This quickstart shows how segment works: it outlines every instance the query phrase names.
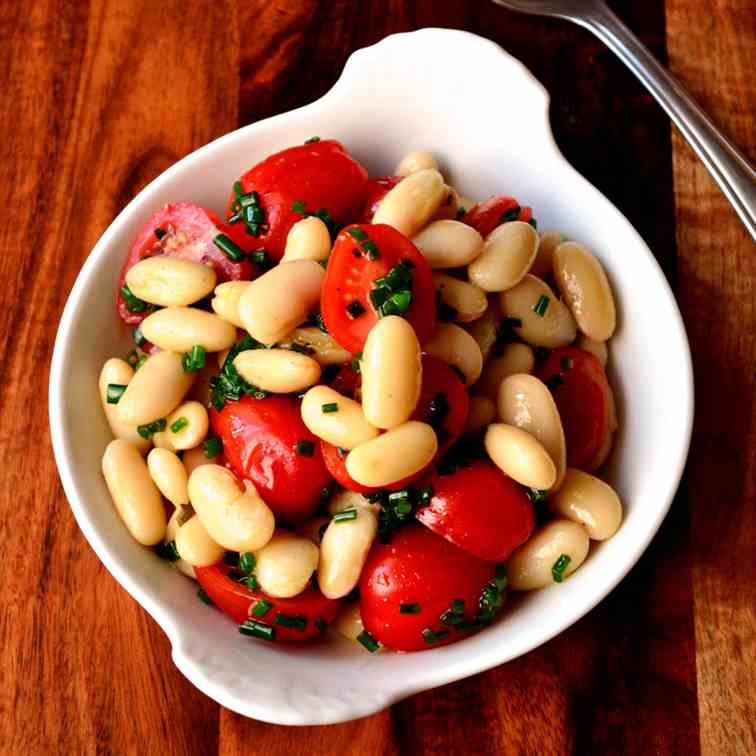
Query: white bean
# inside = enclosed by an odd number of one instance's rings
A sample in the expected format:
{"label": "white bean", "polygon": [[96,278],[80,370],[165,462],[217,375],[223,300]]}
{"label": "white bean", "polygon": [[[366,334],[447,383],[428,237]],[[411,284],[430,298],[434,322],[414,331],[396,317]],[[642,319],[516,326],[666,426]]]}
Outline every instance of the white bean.
{"label": "white bean", "polygon": [[297,221],[290,229],[287,236],[284,254],[281,260],[282,263],[305,259],[318,261],[327,259],[331,250],[331,241],[328,229],[324,222],[316,216],[310,216]]}
{"label": "white bean", "polygon": [[431,219],[447,195],[444,181],[440,173],[434,169],[422,169],[403,179],[387,193],[381,202],[373,218],[373,223],[390,225],[410,239]]}
{"label": "white bean", "polygon": [[438,171],[439,167],[431,152],[427,151],[413,151],[404,156],[397,165],[393,175],[404,177],[408,176],[420,170],[431,169]]}
{"label": "white bean", "polygon": [[[170,414],[166,420],[166,429],[160,433],[156,433],[153,437],[153,441],[157,447],[173,451],[191,449],[198,446],[205,440],[209,427],[208,413],[203,404],[196,401],[188,401],[183,403]],[[171,428],[180,427],[175,431]]]}
{"label": "white bean", "polygon": [[117,405],[119,418],[122,422],[133,425],[147,424],[167,416],[176,408],[190,388],[195,378],[194,373],[187,373],[182,369],[181,354],[168,351],[163,351],[149,357],[134,375]]}
{"label": "white bean", "polygon": [[472,322],[482,317],[488,306],[488,302],[485,292],[477,286],[445,274],[435,273],[433,277],[434,285],[442,302],[455,311],[454,320],[460,323]]}
{"label": "white bean", "polygon": [[470,263],[480,255],[484,246],[483,238],[477,230],[461,222],[454,220],[439,220],[431,223],[411,240],[426,259],[431,268],[438,269],[461,267]]}
{"label": "white bean", "polygon": [[176,548],[182,560],[194,567],[203,567],[215,564],[223,558],[225,549],[216,543],[208,533],[198,516],[194,515],[178,528],[175,539]]}
{"label": "white bean", "polygon": [[520,337],[532,345],[553,348],[570,344],[574,341],[577,331],[576,323],[571,313],[564,303],[558,299],[548,285],[541,280],[531,275],[526,275],[516,286],[500,294],[501,309],[504,315],[521,323],[512,328]]}
{"label": "white bean", "polygon": [[283,339],[294,328],[306,320],[309,312],[318,304],[325,271],[318,263],[312,260],[297,260],[283,264],[279,264],[252,282],[239,298],[238,309],[239,317],[245,329],[256,339],[265,344],[272,344]]}
{"label": "white bean", "polygon": [[348,453],[345,461],[347,471],[354,480],[363,485],[381,487],[398,481],[417,473],[433,460],[438,448],[438,444],[435,433],[430,425],[416,421],[410,421],[358,446]]}
{"label": "white bean", "polygon": [[563,242],[554,250],[553,263],[554,275],[562,295],[568,304],[581,331],[595,341],[605,341],[613,335],[616,325],[616,311],[612,291],[601,263],[587,248],[574,242]]}
{"label": "white bean", "polygon": [[553,253],[557,246],[562,243],[565,239],[564,235],[556,231],[544,231],[540,236],[537,254],[530,271],[531,274],[541,279],[545,279],[552,275],[553,267]]}
{"label": "white bean", "polygon": [[[173,513],[168,521],[165,534],[164,543],[167,544],[173,541],[175,543],[180,524],[185,522],[191,511],[178,508]],[[180,558],[171,563],[173,567],[185,575],[193,579],[196,579],[195,571],[191,564]]]}
{"label": "white bean", "polygon": [[231,348],[236,338],[236,327],[214,314],[193,307],[167,307],[151,314],[142,323],[142,331],[147,340],[164,350],[179,352],[188,352],[196,345],[202,346],[207,352],[216,352]]}
{"label": "white bean", "polygon": [[482,353],[475,339],[466,331],[458,325],[450,323],[439,323],[432,338],[424,346],[426,352],[457,368],[465,377],[466,386],[472,385],[481,375],[483,363]]}
{"label": "white bean", "polygon": [[490,299],[486,311],[482,317],[467,327],[468,331],[475,340],[481,351],[484,362],[488,360],[497,341],[499,329],[503,320],[497,299]]}
{"label": "white bean", "polygon": [[396,427],[407,421],[415,409],[421,392],[422,376],[421,349],[413,327],[402,317],[392,315],[380,319],[371,329],[364,344],[361,362],[362,388],[362,408],[366,419],[373,426],[386,429]]}
{"label": "white bean", "polygon": [[340,635],[348,640],[356,641],[357,637],[364,631],[364,627],[361,616],[359,602],[355,602],[345,605],[338,615],[333,626]]}
{"label": "white bean", "polygon": [[511,288],[521,281],[532,265],[537,253],[539,238],[534,228],[528,223],[520,221],[512,221],[498,226],[486,238],[482,253],[468,267],[469,280],[486,292],[500,292]]}
{"label": "white bean", "polygon": [[532,373],[535,365],[535,358],[532,348],[525,344],[514,342],[503,345],[501,356],[493,357],[487,362],[479,379],[472,388],[477,395],[485,396],[497,401],[500,384],[508,376],[520,373]]}
{"label": "white bean", "polygon": [[285,598],[296,596],[306,588],[313,573],[317,569],[319,557],[319,548],[310,540],[279,529],[266,545],[255,553],[256,560],[255,575],[263,591],[272,597]]}
{"label": "white bean", "polygon": [[551,511],[582,526],[592,540],[605,540],[613,536],[621,525],[623,510],[619,497],[612,487],[603,481],[581,470],[568,467],[563,483],[556,492],[549,497],[548,504]]}
{"label": "white bean", "polygon": [[127,386],[133,377],[135,370],[125,361],[118,358],[111,358],[105,362],[101,371],[98,384],[102,406],[113,436],[127,441],[144,454],[152,445],[150,440],[142,438],[137,431],[137,425],[125,423],[121,420],[117,409],[118,403],[113,404],[107,403],[107,391],[108,385]]}
{"label": "white bean", "polygon": [[575,346],[591,353],[598,359],[601,364],[602,368],[605,368],[608,360],[608,349],[606,341],[597,341],[590,338],[581,333],[577,338],[574,345]]}
{"label": "white bean", "polygon": [[[515,590],[530,590],[545,587],[568,577],[582,564],[589,550],[589,538],[584,529],[575,523],[562,519],[557,519],[539,528],[531,539],[514,551],[507,563],[507,579],[509,587]],[[560,560],[564,562],[569,560],[565,568],[560,570]]]}
{"label": "white bean", "polygon": [[527,432],[518,427],[501,423],[495,423],[488,426],[485,438],[485,448],[492,461],[507,475],[517,482],[524,486],[541,490],[546,490],[552,487],[556,479],[557,472],[555,463],[539,441]]}
{"label": "white bean", "polygon": [[184,506],[189,502],[187,490],[187,474],[181,460],[171,451],[164,449],[156,448],[151,450],[147,458],[148,468],[152,479],[164,497],[170,501],[176,508]]}
{"label": "white bean", "polygon": [[215,289],[211,305],[215,313],[224,320],[232,324],[238,328],[245,328],[239,316],[239,300],[251,283],[248,281],[229,281],[218,285]]}
{"label": "white bean", "polygon": [[325,333],[315,326],[304,326],[295,329],[278,344],[283,348],[290,348],[293,344],[311,350],[310,356],[322,366],[333,365],[340,365],[350,360],[352,354],[337,343],[330,334]]}
{"label": "white bean", "polygon": [[165,307],[187,306],[200,300],[212,292],[216,282],[216,274],[212,267],[204,264],[167,255],[157,255],[140,260],[126,272],[126,284],[135,296],[149,303]]}
{"label": "white bean", "polygon": [[266,349],[247,350],[238,354],[233,363],[235,368],[244,379],[260,389],[274,393],[295,393],[303,390],[318,382],[321,372],[320,364],[311,357],[291,350],[274,348]]}
{"label": "white bean", "polygon": [[463,434],[468,435],[476,435],[486,428],[495,418],[496,410],[494,402],[486,396],[472,396],[469,400],[469,404],[468,415],[463,430]]}
{"label": "white bean", "polygon": [[[302,399],[300,411],[305,426],[315,435],[333,445],[347,449],[351,449],[377,436],[380,431],[367,420],[359,403],[338,393],[329,387],[320,385],[309,389]],[[332,410],[334,404],[336,409]]]}
{"label": "white bean", "polygon": [[501,384],[497,402],[498,417],[504,423],[521,428],[536,438],[546,450],[555,464],[557,473],[554,486],[558,487],[563,479],[566,466],[566,450],[564,433],[559,413],[550,391],[537,377],[524,374],[518,374],[507,377]]}
{"label": "white bean", "polygon": [[116,439],[107,446],[102,461],[102,471],[108,488],[119,515],[135,540],[144,545],[153,545],[162,541],[165,533],[167,520],[160,493],[151,478],[146,463],[137,449],[123,439]]}

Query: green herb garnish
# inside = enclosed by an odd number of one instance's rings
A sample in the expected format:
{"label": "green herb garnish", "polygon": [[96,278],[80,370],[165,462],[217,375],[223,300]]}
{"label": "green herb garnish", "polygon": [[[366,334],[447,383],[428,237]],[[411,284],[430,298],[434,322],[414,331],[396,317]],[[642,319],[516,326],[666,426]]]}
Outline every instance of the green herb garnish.
{"label": "green herb garnish", "polygon": [[297,442],[296,447],[296,452],[301,455],[309,457],[313,455],[315,447],[315,443],[309,440],[303,439]]}
{"label": "green herb garnish", "polygon": [[526,494],[530,500],[534,505],[539,504],[546,501],[548,497],[548,490],[543,490],[531,488],[526,491]]}
{"label": "green herb garnish", "polygon": [[205,348],[198,344],[193,346],[191,350],[183,354],[182,357],[181,362],[184,372],[189,373],[197,372],[205,367],[206,355]]}
{"label": "green herb garnish", "polygon": [[536,303],[532,308],[535,313],[540,317],[544,317],[547,310],[550,302],[550,298],[545,295],[541,295]]}
{"label": "green herb garnish", "polygon": [[564,573],[568,567],[572,560],[570,556],[566,554],[561,554],[552,567],[551,571],[554,581],[558,583],[562,583],[564,579]]}
{"label": "green herb garnish", "polygon": [[207,593],[203,588],[199,588],[196,594],[198,599],[204,603],[210,606],[214,606],[214,603],[210,597]]}
{"label": "green herb garnish", "polygon": [[270,609],[273,605],[271,602],[264,598],[259,600],[253,605],[252,610],[252,614],[257,617],[261,617],[265,615]]}
{"label": "green herb garnish", "polygon": [[345,522],[350,521],[357,519],[358,513],[356,508],[350,508],[337,513],[332,517],[332,522],[337,523]]}
{"label": "green herb garnish", "polygon": [[321,408],[323,413],[326,414],[330,413],[334,413],[338,411],[338,404],[335,402],[326,403],[322,404]]}
{"label": "green herb garnish", "polygon": [[293,616],[282,613],[278,613],[273,623],[280,626],[301,631],[304,631],[306,627],[307,621],[306,617],[302,615]]}
{"label": "green herb garnish", "polygon": [[181,558],[176,547],[175,540],[170,540],[170,541],[156,545],[155,550],[159,557],[171,562],[176,562]]}
{"label": "green herb garnish", "polygon": [[368,239],[362,243],[362,248],[367,254],[368,259],[372,261],[379,259],[380,255],[379,249],[376,243],[372,240]]}
{"label": "green herb garnish", "polygon": [[449,630],[445,629],[438,632],[434,632],[431,628],[425,628],[422,632],[422,636],[428,645],[431,645],[437,641],[444,639],[449,636]]}
{"label": "green herb garnish", "polygon": [[347,229],[347,233],[354,239],[359,242],[364,241],[368,239],[368,234],[362,229],[357,226],[353,226]]}
{"label": "green herb garnish", "polygon": [[163,431],[166,427],[167,421],[164,419],[160,419],[151,423],[137,426],[137,431],[140,436],[145,439],[150,439],[155,433]]}
{"label": "green herb garnish", "polygon": [[181,416],[169,426],[172,433],[178,433],[182,430],[189,425],[189,420],[185,417]]}
{"label": "green herb garnish", "polygon": [[239,554],[238,565],[238,569],[246,575],[251,574],[255,567],[256,563],[256,558],[252,552],[244,552]]}
{"label": "green herb garnish", "polygon": [[363,631],[355,638],[365,649],[371,653],[373,653],[379,649],[380,645],[367,631]]}
{"label": "green herb garnish", "polygon": [[154,230],[154,234],[158,240],[162,240],[163,237],[167,234],[166,230],[158,226]]}
{"label": "green herb garnish", "polygon": [[421,608],[420,604],[416,603],[400,603],[399,610],[401,614],[418,614],[421,612]]}
{"label": "green herb garnish", "polygon": [[138,347],[142,347],[146,342],[147,344],[147,339],[144,337],[141,323],[138,326],[134,328],[133,333],[132,333],[134,341]]}
{"label": "green herb garnish", "polygon": [[211,402],[218,411],[222,410],[226,401],[239,399],[246,394],[257,399],[265,398],[268,394],[249,383],[239,374],[233,364],[234,359],[240,352],[252,349],[266,348],[265,346],[246,334],[229,352],[219,373],[210,380],[210,394]]}
{"label": "green herb garnish", "polygon": [[156,309],[155,305],[150,304],[139,298],[131,292],[128,284],[124,283],[120,290],[121,295],[123,298],[129,312],[135,313],[150,312]]}
{"label": "green herb garnish", "polygon": [[120,384],[108,384],[106,391],[106,399],[108,404],[117,404],[126,389],[126,385]]}
{"label": "green herb garnish", "polygon": [[271,641],[275,640],[275,628],[265,623],[256,620],[248,619],[243,622],[239,627],[239,632],[245,635]]}
{"label": "green herb garnish", "polygon": [[208,437],[203,443],[203,451],[206,458],[213,459],[222,453],[223,449],[223,443],[221,438],[217,437]]}
{"label": "green herb garnish", "polygon": [[506,211],[501,215],[499,220],[499,224],[501,224],[518,220],[521,212],[521,208],[519,205],[515,205],[514,207]]}

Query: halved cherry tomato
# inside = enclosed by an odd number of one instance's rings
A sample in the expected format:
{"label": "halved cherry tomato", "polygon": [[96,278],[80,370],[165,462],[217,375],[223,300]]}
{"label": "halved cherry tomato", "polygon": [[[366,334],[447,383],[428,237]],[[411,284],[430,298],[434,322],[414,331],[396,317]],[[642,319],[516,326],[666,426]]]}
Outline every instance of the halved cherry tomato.
{"label": "halved cherry tomato", "polygon": [[528,223],[533,216],[531,207],[521,207],[515,198],[504,196],[494,196],[473,206],[460,220],[476,229],[485,238],[498,226],[507,220],[520,220]]}
{"label": "halved cherry tomato", "polygon": [[[325,626],[334,620],[343,601],[328,599],[317,589],[311,586],[295,597],[283,599],[272,597],[260,590],[251,590],[245,585],[228,576],[231,569],[227,564],[221,562],[212,566],[195,568],[195,574],[198,582],[216,606],[239,625],[249,618],[274,628],[274,640],[279,641],[297,641],[309,639],[321,633]],[[279,613],[291,618],[302,618],[306,622],[303,629],[287,627],[276,622]],[[263,599],[272,605],[265,613],[259,616],[252,613],[252,608]]]}
{"label": "halved cherry tomato", "polygon": [[227,235],[238,245],[243,244],[237,229],[222,222],[216,214],[193,203],[180,202],[165,205],[154,213],[144,225],[131,246],[122,270],[118,285],[117,306],[121,318],[128,324],[139,324],[150,312],[130,312],[120,292],[124,282],[127,271],[141,259],[158,254],[164,254],[210,265],[216,272],[218,283],[233,280],[252,280],[257,274],[256,266],[247,260],[233,262],[212,241],[220,233]]}
{"label": "halved cherry tomato", "polygon": [[604,370],[596,357],[585,350],[575,347],[563,347],[552,350],[538,372],[538,377],[550,387],[561,418],[566,440],[568,466],[590,471],[596,468],[595,461],[614,429],[613,395]]}
{"label": "halved cherry tomato", "polygon": [[[387,225],[352,225],[341,232],[337,238],[330,256],[321,295],[321,309],[326,327],[340,345],[354,353],[361,351],[370,328],[380,319],[368,295],[374,288],[375,280],[384,276],[402,261],[407,263],[412,275],[412,300],[404,316],[413,327],[421,344],[431,336],[435,326],[435,293],[431,270],[427,262],[411,241],[398,231]],[[377,248],[377,259],[370,259],[369,254],[362,246],[371,241]],[[359,310],[352,314],[346,309],[351,304]]]}
{"label": "halved cherry tomato", "polygon": [[[449,644],[467,636],[467,632],[455,629],[464,623],[472,622],[478,614],[482,589],[494,577],[495,567],[493,563],[479,559],[419,525],[409,525],[399,530],[388,544],[376,543],[369,554],[359,580],[361,617],[365,628],[374,638],[389,648],[404,651],[412,651]],[[447,624],[440,620],[455,602],[464,601],[458,624]]]}
{"label": "halved cherry tomato", "polygon": [[[340,142],[333,140],[321,140],[286,149],[270,156],[247,171],[239,180],[244,193],[257,192],[259,205],[265,214],[257,236],[249,234],[242,219],[235,223],[254,243],[257,248],[264,248],[273,260],[280,260],[284,253],[286,238],[292,225],[304,217],[302,212],[294,209],[294,202],[303,203],[305,212],[327,211],[337,224],[345,224],[358,217],[364,205],[367,189],[367,173],[363,166],[348,154]],[[233,193],[229,205],[228,219],[234,216],[231,207],[236,199]]]}
{"label": "halved cherry tomato", "polygon": [[434,532],[480,559],[492,561],[505,561],[512,551],[528,539],[534,527],[534,514],[532,505],[523,488],[487,460],[474,460],[467,466],[458,468],[448,474],[436,473],[422,482],[431,486],[433,493],[429,504],[417,511],[416,518]]}
{"label": "halved cherry tomato", "polygon": [[[221,412],[211,408],[210,417],[213,430],[223,441],[224,456],[232,469],[238,476],[252,481],[263,499],[277,516],[288,522],[300,520],[312,516],[320,500],[321,492],[331,479],[323,459],[317,438],[306,427],[301,418],[299,400],[285,396],[271,396],[264,399],[245,397],[237,401],[228,401]],[[299,441],[307,441],[313,444],[312,454],[306,454],[296,450]]]}
{"label": "halved cherry tomato", "polygon": [[368,190],[364,208],[359,220],[360,223],[370,223],[381,201],[389,191],[401,181],[401,177],[390,175],[368,180]]}

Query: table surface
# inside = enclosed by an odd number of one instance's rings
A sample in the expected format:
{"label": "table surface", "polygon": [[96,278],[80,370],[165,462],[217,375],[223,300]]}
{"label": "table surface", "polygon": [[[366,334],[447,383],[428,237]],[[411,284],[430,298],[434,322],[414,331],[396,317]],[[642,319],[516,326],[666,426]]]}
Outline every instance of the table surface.
{"label": "table surface", "polygon": [[[753,244],[707,173],[647,93],[603,46],[577,26],[513,15],[482,0],[329,0],[214,0],[35,0],[5,0],[0,18],[0,79],[5,93],[0,104],[0,185],[6,187],[0,249],[0,410],[2,414],[0,485],[0,749],[4,753],[339,754],[579,753],[743,754],[756,752],[756,414],[753,406],[756,357],[756,256]],[[350,52],[390,33],[426,26],[462,27],[497,41],[525,63],[552,93],[552,121],[557,141],[569,160],[625,213],[653,250],[676,292],[690,336],[696,372],[697,418],[687,473],[667,520],[647,553],[614,593],[563,635],[513,662],[463,681],[412,697],[375,716],[339,726],[288,728],[251,721],[225,710],[192,687],[171,664],[168,640],[141,608],[114,582],[86,543],[71,516],[53,462],[47,424],[47,381],[56,324],[80,265],[111,220],[146,183],[185,154],[227,131],[316,99],[333,84]],[[726,133],[755,158],[756,16],[752,0],[719,0],[704,7],[694,0],[626,1],[614,8],[692,92]]]}

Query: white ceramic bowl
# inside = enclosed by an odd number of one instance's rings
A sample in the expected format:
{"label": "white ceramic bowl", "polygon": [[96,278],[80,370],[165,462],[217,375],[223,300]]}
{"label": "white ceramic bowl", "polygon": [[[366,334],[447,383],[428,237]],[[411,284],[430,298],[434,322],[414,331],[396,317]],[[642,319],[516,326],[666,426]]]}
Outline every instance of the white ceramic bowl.
{"label": "white ceramic bowl", "polygon": [[[229,709],[265,721],[286,724],[334,723],[373,713],[406,696],[498,665],[537,647],[576,621],[612,590],[641,556],[665,516],[681,476],[690,438],[693,408],[691,360],[681,317],[667,283],[645,243],[615,207],[567,164],[555,145],[548,123],[548,95],[521,64],[489,41],[458,31],[428,29],[390,37],[352,56],[335,87],[316,103],[233,132],[187,156],[156,179],[119,214],[92,251],[75,283],[59,326],[50,376],[50,421],[55,455],[65,491],[80,528],[108,570],[170,636],[175,664],[202,691]],[[154,209],[168,201],[188,199],[221,211],[233,181],[250,166],[271,153],[314,135],[339,138],[373,175],[389,173],[399,158],[410,149],[431,149],[463,194],[480,199],[495,193],[510,193],[533,207],[541,229],[556,228],[593,249],[605,265],[618,302],[620,326],[611,344],[611,377],[618,399],[621,426],[607,476],[625,502],[625,522],[611,541],[595,547],[581,569],[565,583],[525,595],[490,628],[457,644],[413,654],[366,653],[357,645],[338,640],[295,648],[242,638],[233,622],[196,600],[196,585],[131,539],[116,514],[100,473],[101,453],[110,438],[97,393],[98,372],[105,359],[130,349],[130,334],[117,318],[112,301],[124,255],[138,229]]]}

